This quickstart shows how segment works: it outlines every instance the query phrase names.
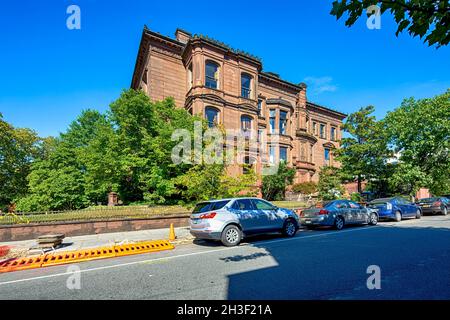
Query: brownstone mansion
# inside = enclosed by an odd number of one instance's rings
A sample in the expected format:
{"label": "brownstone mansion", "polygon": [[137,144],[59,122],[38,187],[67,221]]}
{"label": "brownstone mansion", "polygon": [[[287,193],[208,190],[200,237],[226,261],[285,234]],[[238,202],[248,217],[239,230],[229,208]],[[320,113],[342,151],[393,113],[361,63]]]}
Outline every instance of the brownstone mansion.
{"label": "brownstone mansion", "polygon": [[[177,106],[183,107],[192,114],[201,114],[211,126],[221,124],[225,129],[254,130],[264,130],[268,136],[279,133],[279,138],[276,144],[271,144],[269,138],[267,148],[271,161],[283,160],[297,169],[296,182],[317,181],[320,168],[327,165],[337,165],[333,158],[333,150],[339,147],[342,121],[346,115],[307,100],[307,87],[305,83],[295,84],[282,79],[275,73],[263,71],[262,63],[258,58],[246,53],[233,49],[222,43],[204,36],[193,35],[181,29],[176,29],[175,38],[163,36],[144,27],[131,84],[131,88],[143,90],[154,102],[169,97],[174,97]],[[236,166],[231,169],[231,175],[242,173],[242,166]]]}

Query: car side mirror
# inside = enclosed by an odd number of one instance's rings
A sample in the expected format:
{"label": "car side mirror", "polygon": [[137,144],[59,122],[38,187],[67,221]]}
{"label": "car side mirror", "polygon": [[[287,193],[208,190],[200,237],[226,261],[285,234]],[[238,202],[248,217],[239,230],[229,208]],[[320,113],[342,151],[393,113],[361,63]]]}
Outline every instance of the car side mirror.
{"label": "car side mirror", "polygon": [[277,209],[278,211],[278,207],[274,206],[273,205],[272,210],[276,211]]}

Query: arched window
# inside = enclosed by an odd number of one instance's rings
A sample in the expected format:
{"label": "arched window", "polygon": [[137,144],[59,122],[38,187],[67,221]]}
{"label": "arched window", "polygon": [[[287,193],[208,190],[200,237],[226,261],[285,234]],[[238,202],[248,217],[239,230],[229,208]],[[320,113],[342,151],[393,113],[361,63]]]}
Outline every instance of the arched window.
{"label": "arched window", "polygon": [[241,118],[241,127],[242,131],[246,132],[251,130],[252,128],[252,117],[251,117],[247,115],[242,115]]}
{"label": "arched window", "polygon": [[205,110],[205,116],[208,123],[208,127],[213,128],[211,127],[215,127],[218,124],[219,110],[213,107],[206,107]]}
{"label": "arched window", "polygon": [[219,85],[219,65],[216,63],[212,61],[207,61],[205,67],[205,85],[206,87],[214,89],[218,89]]}
{"label": "arched window", "polygon": [[242,73],[241,76],[241,96],[245,98],[250,99],[251,97],[251,90],[252,76],[248,75],[250,74]]}

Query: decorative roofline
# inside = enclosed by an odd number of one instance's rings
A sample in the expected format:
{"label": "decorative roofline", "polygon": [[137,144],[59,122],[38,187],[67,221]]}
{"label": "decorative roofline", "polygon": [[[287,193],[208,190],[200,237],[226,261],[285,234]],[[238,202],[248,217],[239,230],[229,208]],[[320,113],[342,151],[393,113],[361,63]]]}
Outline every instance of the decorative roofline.
{"label": "decorative roofline", "polygon": [[265,72],[260,72],[259,75],[259,77],[264,79],[272,81],[277,82],[282,85],[286,86],[292,89],[293,90],[298,92],[304,89],[304,87],[300,85],[295,84],[286,80],[280,78],[269,73]]}
{"label": "decorative roofline", "polygon": [[339,117],[342,120],[348,116],[347,114],[343,113],[338,111],[321,105],[308,101],[306,102],[307,108],[308,106],[310,107],[327,112]]}
{"label": "decorative roofline", "polygon": [[208,36],[200,34],[194,34],[191,39],[201,39],[214,44],[230,52],[240,56],[243,56],[251,60],[253,60],[259,63],[260,64],[262,63],[262,59],[245,51],[237,49],[236,49],[225,43],[217,40]]}

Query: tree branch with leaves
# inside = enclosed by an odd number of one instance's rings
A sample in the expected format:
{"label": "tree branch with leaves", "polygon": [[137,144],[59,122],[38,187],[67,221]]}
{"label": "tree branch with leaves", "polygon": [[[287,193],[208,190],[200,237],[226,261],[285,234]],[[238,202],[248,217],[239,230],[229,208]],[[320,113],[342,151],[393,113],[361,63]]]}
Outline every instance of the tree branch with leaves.
{"label": "tree branch with leaves", "polygon": [[421,39],[425,37],[424,42],[431,46],[436,44],[438,47],[447,45],[450,41],[450,7],[449,0],[341,0],[333,2],[333,6],[330,13],[339,20],[346,12],[348,16],[345,25],[349,27],[353,25],[362,15],[367,8],[372,5],[379,5],[381,14],[388,11],[392,14],[398,26],[396,32],[396,36],[405,30],[413,37],[419,36]]}

